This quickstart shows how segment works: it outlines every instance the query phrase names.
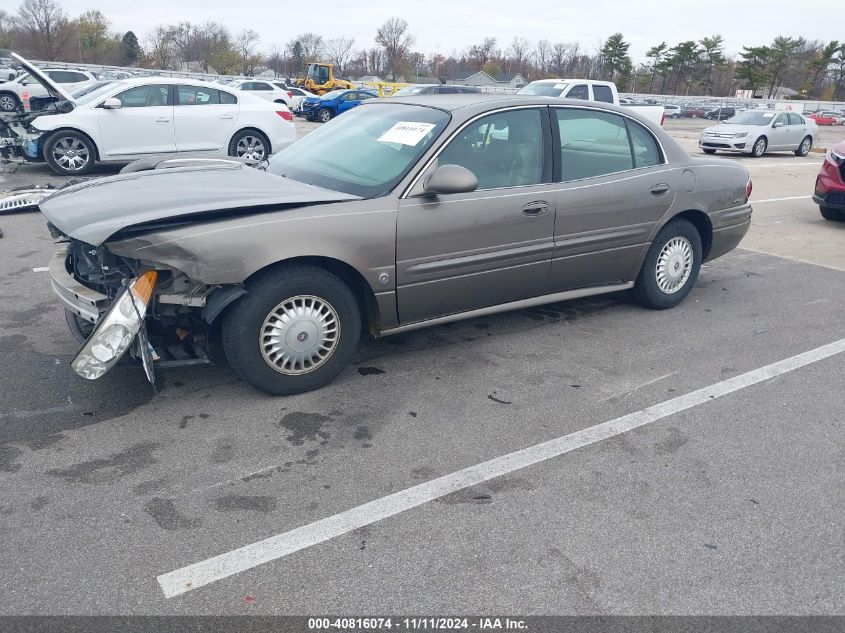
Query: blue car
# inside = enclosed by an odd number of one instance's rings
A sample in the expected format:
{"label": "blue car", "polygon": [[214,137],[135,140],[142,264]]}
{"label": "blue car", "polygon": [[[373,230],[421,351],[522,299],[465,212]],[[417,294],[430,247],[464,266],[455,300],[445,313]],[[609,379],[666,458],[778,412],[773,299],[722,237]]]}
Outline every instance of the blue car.
{"label": "blue car", "polygon": [[313,121],[327,122],[336,116],[359,105],[365,100],[378,97],[374,91],[358,89],[346,89],[332,91],[318,97],[308,97],[301,102],[302,113],[308,120]]}

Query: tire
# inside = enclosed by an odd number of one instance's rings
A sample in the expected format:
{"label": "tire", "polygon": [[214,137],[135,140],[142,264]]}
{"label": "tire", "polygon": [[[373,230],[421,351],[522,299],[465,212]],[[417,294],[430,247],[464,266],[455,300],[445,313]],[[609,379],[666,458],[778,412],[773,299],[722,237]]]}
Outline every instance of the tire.
{"label": "tire", "polygon": [[759,137],[752,146],[751,155],[754,158],[759,158],[763,156],[767,148],[767,139],[764,137]]}
{"label": "tire", "polygon": [[708,149],[702,148],[702,151],[706,154],[711,154],[709,155],[715,154],[717,150],[713,149]]}
{"label": "tire", "polygon": [[[349,362],[357,346],[361,331],[361,316],[356,299],[352,292],[339,278],[322,268],[305,265],[288,265],[271,268],[246,283],[248,293],[227,309],[222,322],[222,342],[226,357],[235,372],[254,387],[271,395],[290,395],[317,389],[334,379]],[[272,315],[290,313],[298,314],[288,327],[283,329],[278,325],[282,322]],[[316,345],[319,341],[332,345],[326,355],[320,356],[321,348],[308,347],[309,335]],[[274,331],[280,336],[286,332],[286,338],[273,340],[261,333]],[[331,325],[321,332],[320,325],[326,320],[337,325],[332,333]],[[305,345],[298,355],[289,343]]]}
{"label": "tire", "polygon": [[89,322],[83,319],[68,309],[65,309],[65,319],[69,329],[74,339],[81,344],[84,344],[95,328],[95,324]]}
{"label": "tire", "polygon": [[808,155],[812,146],[812,137],[806,136],[802,141],[798,148],[794,152],[795,155],[799,157],[803,157]]}
{"label": "tire", "polygon": [[19,98],[14,93],[8,92],[2,92],[0,95],[0,111],[5,112],[14,112],[19,109],[21,102]]}
{"label": "tire", "polygon": [[45,159],[50,168],[57,174],[65,176],[76,176],[88,174],[93,170],[96,162],[96,149],[92,141],[85,135],[74,130],[59,130],[50,135],[44,144],[43,153]]}
{"label": "tire", "polygon": [[634,296],[641,305],[653,309],[667,309],[680,303],[689,293],[697,280],[701,264],[702,254],[701,237],[695,227],[688,220],[676,219],[671,221],[660,230],[651,245],[638,275],[634,289]]}
{"label": "tire", "polygon": [[233,136],[229,144],[228,155],[240,158],[247,158],[260,161],[269,158],[271,151],[270,142],[264,134],[256,130],[250,129],[245,129],[238,132]]}
{"label": "tire", "polygon": [[831,221],[845,222],[845,212],[835,209],[831,207],[819,206],[820,212],[824,219]]}
{"label": "tire", "polygon": [[334,115],[330,109],[326,108],[321,108],[317,113],[317,119],[322,123],[326,123],[332,119]]}

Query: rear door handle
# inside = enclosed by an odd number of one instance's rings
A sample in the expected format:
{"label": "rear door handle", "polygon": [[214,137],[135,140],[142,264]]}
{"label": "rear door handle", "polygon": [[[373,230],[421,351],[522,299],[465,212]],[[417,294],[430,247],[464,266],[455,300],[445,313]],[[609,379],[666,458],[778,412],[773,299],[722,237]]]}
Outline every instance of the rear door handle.
{"label": "rear door handle", "polygon": [[522,214],[532,217],[542,216],[548,213],[550,209],[549,204],[544,201],[534,201],[523,206],[522,210]]}
{"label": "rear door handle", "polygon": [[159,122],[170,122],[170,119],[168,118],[158,118],[154,121]]}
{"label": "rear door handle", "polygon": [[657,184],[650,188],[650,193],[655,196],[660,196],[665,194],[669,192],[670,188],[668,184]]}
{"label": "rear door handle", "polygon": [[225,114],[218,117],[221,119],[233,119],[235,115],[231,114]]}

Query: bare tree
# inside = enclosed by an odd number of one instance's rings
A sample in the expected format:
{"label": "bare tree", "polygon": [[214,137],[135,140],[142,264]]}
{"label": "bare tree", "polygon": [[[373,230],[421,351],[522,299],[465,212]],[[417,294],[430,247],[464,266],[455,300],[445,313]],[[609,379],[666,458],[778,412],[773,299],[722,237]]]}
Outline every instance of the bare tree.
{"label": "bare tree", "polygon": [[539,72],[543,75],[547,74],[549,62],[552,54],[552,47],[550,43],[547,39],[540,39],[537,43],[535,49],[535,58]]}
{"label": "bare tree", "polygon": [[300,42],[302,49],[302,54],[305,62],[319,61],[319,58],[323,55],[324,49],[324,44],[322,36],[309,32],[298,35],[296,39]]}
{"label": "bare tree", "polygon": [[415,41],[415,37],[408,32],[409,25],[404,19],[392,17],[377,30],[375,42],[384,48],[393,80],[395,81],[397,68],[408,54]]}
{"label": "bare tree", "polygon": [[57,60],[69,36],[69,27],[67,18],[62,8],[53,0],[23,0],[19,8],[16,20],[17,25],[28,37],[30,50],[36,57],[49,61]]}
{"label": "bare tree", "polygon": [[174,49],[172,28],[161,25],[157,25],[147,36],[145,42],[147,46],[147,53],[154,67],[160,69],[166,69],[170,68],[174,60]]}
{"label": "bare tree", "polygon": [[342,37],[326,40],[325,47],[325,53],[329,61],[334,65],[336,74],[342,76],[345,72],[350,59],[352,55],[352,51],[354,44],[354,39]]}
{"label": "bare tree", "polygon": [[250,76],[254,73],[255,69],[262,61],[261,55],[257,51],[258,45],[260,38],[257,32],[251,29],[245,29],[237,37],[234,47],[240,58],[241,62],[243,75]]}
{"label": "bare tree", "polygon": [[527,38],[515,36],[507,52],[512,62],[511,72],[515,73],[519,73],[523,72],[523,67],[526,62],[530,60],[531,43]]}

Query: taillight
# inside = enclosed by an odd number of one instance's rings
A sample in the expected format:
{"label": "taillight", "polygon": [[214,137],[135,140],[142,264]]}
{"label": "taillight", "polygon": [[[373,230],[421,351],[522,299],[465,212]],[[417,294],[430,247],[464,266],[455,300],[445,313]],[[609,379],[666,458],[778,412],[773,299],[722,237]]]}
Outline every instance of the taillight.
{"label": "taillight", "polygon": [[751,178],[749,178],[746,187],[746,199],[748,200],[750,197],[753,189],[752,182]]}
{"label": "taillight", "polygon": [[291,91],[287,91],[287,96],[292,99],[293,97],[293,95]]}
{"label": "taillight", "polygon": [[292,121],[292,115],[290,111],[289,110],[286,110],[282,111],[276,111],[277,114],[287,121]]}

